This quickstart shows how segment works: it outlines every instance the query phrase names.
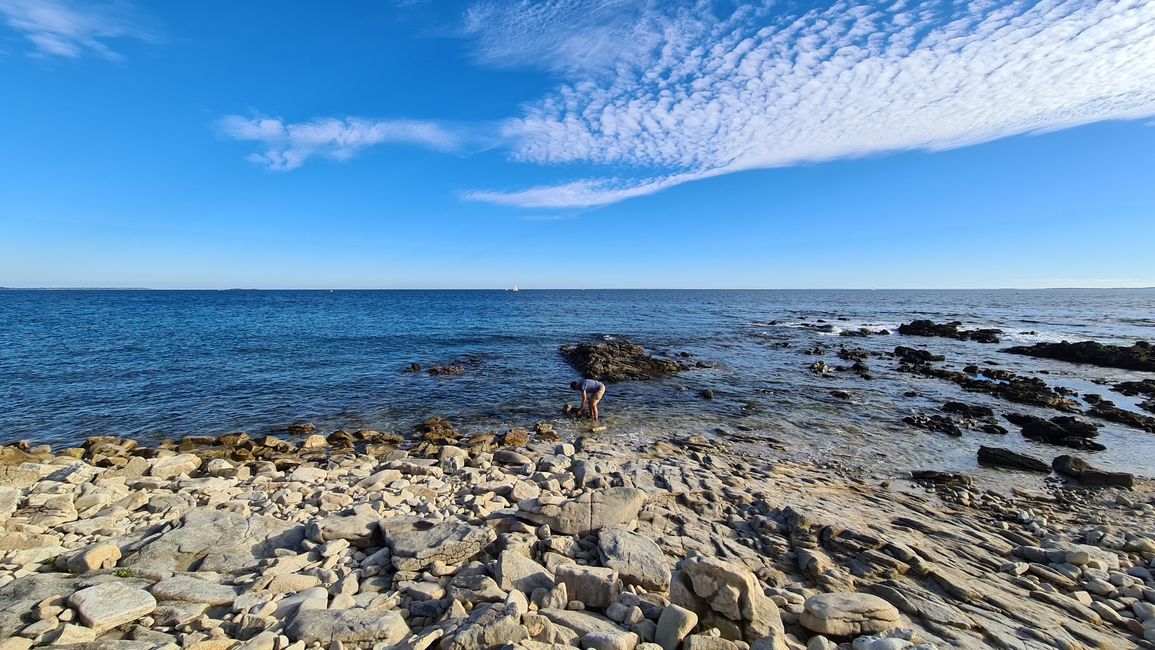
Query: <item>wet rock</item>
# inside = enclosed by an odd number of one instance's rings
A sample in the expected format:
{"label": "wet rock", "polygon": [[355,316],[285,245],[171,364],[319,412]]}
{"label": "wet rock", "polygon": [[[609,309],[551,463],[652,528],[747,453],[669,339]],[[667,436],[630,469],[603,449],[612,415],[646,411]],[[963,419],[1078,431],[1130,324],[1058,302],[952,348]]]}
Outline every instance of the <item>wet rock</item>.
{"label": "wet rock", "polygon": [[603,566],[616,570],[625,585],[637,585],[649,591],[666,592],[670,587],[671,571],[660,548],[653,541],[619,527],[605,527],[598,534],[598,548]]}
{"label": "wet rock", "polygon": [[923,415],[918,415],[903,417],[903,422],[909,425],[926,430],[945,433],[948,435],[957,437],[962,435],[962,431],[958,425],[949,417],[938,415]]}
{"label": "wet rock", "polygon": [[105,582],[73,593],[68,600],[69,606],[76,610],[77,614],[82,622],[99,634],[146,616],[156,608],[156,600],[145,590],[118,582]]}
{"label": "wet rock", "polygon": [[809,370],[814,374],[825,375],[833,372],[833,368],[824,361],[819,360],[809,366]]}
{"label": "wet rock", "polygon": [[420,372],[423,368],[421,364],[414,362],[408,365],[403,372],[410,373],[416,373]]}
{"label": "wet rock", "polygon": [[967,418],[978,419],[994,417],[994,411],[990,407],[969,405],[962,402],[952,401],[944,404],[942,410],[949,413],[955,413]]}
{"label": "wet rock", "polygon": [[1120,408],[1109,400],[1100,399],[1088,410],[1087,414],[1131,427],[1155,433],[1155,417],[1147,416]]}
{"label": "wet rock", "polygon": [[1120,472],[1111,472],[1097,469],[1082,459],[1071,455],[1063,455],[1054,459],[1052,467],[1056,473],[1074,478],[1081,484],[1091,486],[1107,486],[1131,488],[1134,484],[1134,476],[1128,473]]}
{"label": "wet rock", "polygon": [[897,346],[894,350],[894,355],[903,362],[911,364],[924,364],[932,362],[940,362],[945,360],[945,356],[941,355],[936,355],[926,350],[919,349],[902,346]]}
{"label": "wet rock", "polygon": [[1098,435],[1098,426],[1069,416],[1055,417],[1048,421],[1034,416],[1013,413],[1005,415],[1007,420],[1020,427],[1024,437],[1050,444],[1078,449],[1101,450],[1106,447],[1089,440]]}
{"label": "wet rock", "polygon": [[849,400],[851,397],[850,393],[840,390],[835,390],[830,393],[834,398],[845,400]]}
{"label": "wet rock", "polygon": [[961,340],[971,340],[982,343],[1000,343],[998,336],[1002,331],[998,329],[985,329],[965,330],[959,329],[962,323],[957,321],[939,324],[929,320],[915,320],[910,323],[900,325],[898,331],[901,335],[951,338]]}
{"label": "wet rock", "polygon": [[899,367],[900,371],[954,382],[965,390],[993,395],[1011,401],[1027,404],[1047,407],[1070,412],[1076,412],[1080,409],[1074,401],[1054,390],[1043,381],[1037,378],[1025,378],[1006,371],[995,372],[985,371],[987,379],[979,379],[967,374],[922,364],[903,362]]}
{"label": "wet rock", "polygon": [[1106,345],[1092,341],[1074,342],[1063,341],[1056,343],[1038,343],[1031,346],[1015,346],[1001,350],[1004,352],[1042,358],[1055,359],[1075,363],[1142,371],[1155,371],[1155,351],[1149,342],[1139,341],[1128,347]]}
{"label": "wet rock", "polygon": [[712,389],[701,389],[698,394],[702,398],[708,400],[714,399],[715,394]]}
{"label": "wet rock", "polygon": [[465,366],[461,364],[448,364],[450,365],[434,366],[428,369],[428,374],[432,376],[454,376],[463,374],[465,371]]}
{"label": "wet rock", "polygon": [[289,435],[308,435],[316,432],[317,428],[315,424],[307,422],[297,423],[288,425],[285,430]]}
{"label": "wet rock", "polygon": [[385,541],[391,552],[394,567],[401,571],[422,571],[438,561],[453,565],[460,565],[472,559],[485,547],[496,540],[497,536],[493,529],[454,522],[434,523],[419,518],[402,516],[385,519],[379,522]]}
{"label": "wet rock", "polygon": [[1029,471],[1047,473],[1051,473],[1051,466],[1039,459],[1003,448],[980,446],[977,456],[980,464],[990,466]]}
{"label": "wet rock", "polygon": [[548,525],[551,530],[566,535],[584,535],[608,526],[627,524],[637,518],[638,513],[646,499],[645,494],[636,488],[623,486],[591,491],[557,505],[543,504],[538,498],[519,503],[517,516],[537,524]]}
{"label": "wet rock", "polygon": [[646,353],[643,347],[627,341],[611,341],[599,343],[585,343],[573,346],[563,346],[559,351],[569,364],[586,377],[609,383],[614,383],[622,381],[648,379],[670,375],[681,370],[681,366],[673,361],[656,358]]}
{"label": "wet rock", "polygon": [[805,601],[804,608],[799,621],[803,627],[819,634],[842,637],[873,633],[901,626],[901,616],[898,610],[888,602],[874,595],[862,593],[826,593],[810,597]]}
{"label": "wet rock", "polygon": [[390,645],[398,643],[409,635],[409,627],[396,611],[381,611],[355,608],[342,610],[311,610],[299,612],[285,628],[285,633],[289,638],[306,643],[329,643],[333,642],[352,643],[371,641]]}

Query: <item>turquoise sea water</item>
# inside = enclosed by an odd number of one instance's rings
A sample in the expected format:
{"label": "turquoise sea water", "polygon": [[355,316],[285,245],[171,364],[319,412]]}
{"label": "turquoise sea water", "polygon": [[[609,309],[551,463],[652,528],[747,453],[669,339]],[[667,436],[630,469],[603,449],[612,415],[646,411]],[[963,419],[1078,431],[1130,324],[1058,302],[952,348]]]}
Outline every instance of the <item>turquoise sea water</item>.
{"label": "turquoise sea water", "polygon": [[[999,412],[1053,413],[962,391],[950,383],[894,372],[895,361],[871,358],[872,382],[844,372],[825,379],[806,370],[816,359],[846,366],[834,354],[839,345],[891,352],[896,345],[922,347],[946,355],[948,366],[991,363],[1083,392],[1097,392],[1130,409],[1136,402],[1091,382],[1155,376],[1034,359],[998,352],[1005,345],[1063,339],[1129,343],[1138,339],[1155,340],[1155,290],[919,291],[0,291],[0,439],[72,444],[96,434],[156,439],[240,431],[262,434],[305,419],[326,430],[367,427],[405,433],[420,419],[444,414],[465,430],[488,431],[558,419],[561,405],[576,398],[567,385],[577,375],[558,355],[558,346],[620,334],[666,356],[683,353],[709,366],[666,379],[611,385],[602,410],[612,433],[637,437],[667,431],[708,433],[720,430],[782,440],[794,453],[838,458],[869,466],[902,469],[921,467],[972,469],[979,444],[1005,446],[1049,458],[1066,450],[1025,441],[1011,425],[1007,437],[969,431],[961,440],[907,427],[900,418],[913,412],[935,413],[948,398],[992,406]],[[966,327],[998,327],[1006,331],[1001,345],[902,336],[840,337],[838,331],[861,327],[894,329],[913,318],[962,321]],[[1107,451],[1091,455],[1096,464],[1155,476],[1155,434],[1101,422]],[[441,378],[403,372],[412,361],[427,366],[462,362],[464,374]],[[817,344],[831,349],[824,357],[803,354]],[[831,389],[851,392],[850,401],[831,397]],[[706,387],[716,392],[710,402],[697,396]],[[825,319],[834,331],[811,328]]]}

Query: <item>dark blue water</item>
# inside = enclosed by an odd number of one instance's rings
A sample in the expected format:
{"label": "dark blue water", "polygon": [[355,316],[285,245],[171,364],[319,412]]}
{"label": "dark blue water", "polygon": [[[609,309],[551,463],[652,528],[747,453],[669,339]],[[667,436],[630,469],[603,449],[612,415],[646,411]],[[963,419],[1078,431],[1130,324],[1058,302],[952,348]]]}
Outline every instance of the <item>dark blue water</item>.
{"label": "dark blue water", "polygon": [[[1050,290],[1032,291],[0,291],[0,439],[72,444],[96,433],[154,439],[238,431],[264,433],[303,419],[325,429],[368,427],[405,433],[419,420],[435,415],[450,416],[463,430],[493,431],[555,419],[563,402],[576,400],[567,385],[576,376],[556,352],[560,345],[623,334],[660,354],[688,353],[711,366],[664,380],[611,385],[602,407],[611,434],[640,436],[669,431],[710,432],[717,428],[780,439],[797,453],[829,455],[880,468],[940,467],[971,470],[978,444],[1007,446],[1049,458],[1063,450],[1025,441],[1016,432],[1002,438],[972,431],[959,440],[906,427],[900,419],[913,411],[935,412],[947,398],[1047,416],[1056,414],[963,392],[949,383],[894,372],[893,361],[870,360],[876,379],[868,382],[846,372],[829,379],[810,374],[806,367],[820,357],[837,366],[838,358],[802,355],[808,347],[848,345],[888,352],[901,343],[945,353],[953,366],[992,360],[1018,373],[1038,374],[1051,383],[1103,394],[1129,409],[1136,403],[1090,381],[1142,378],[1145,374],[1043,361],[997,352],[1007,344],[1066,339],[1126,342],[1155,339],[1155,290]],[[918,317],[961,320],[968,326],[1006,329],[1003,345],[893,336],[846,338],[801,327],[822,318],[841,328],[889,328]],[[1097,464],[1155,475],[1155,434],[1104,423],[1101,439],[1110,449],[1091,458]],[[441,378],[403,372],[411,361],[425,366],[463,362],[465,374]],[[833,388],[852,393],[849,403],[829,396]],[[706,402],[696,394],[710,387],[718,397]],[[912,388],[919,398],[901,397]]]}

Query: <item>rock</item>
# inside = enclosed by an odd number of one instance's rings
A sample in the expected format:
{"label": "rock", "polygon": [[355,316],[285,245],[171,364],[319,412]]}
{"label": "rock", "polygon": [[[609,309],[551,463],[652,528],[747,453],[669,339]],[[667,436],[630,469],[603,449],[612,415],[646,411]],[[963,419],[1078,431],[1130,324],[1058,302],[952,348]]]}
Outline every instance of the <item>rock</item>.
{"label": "rock", "polygon": [[[902,346],[897,346],[894,350],[894,355],[902,361],[908,364],[920,365],[932,362],[938,362],[945,361],[945,356],[941,355],[936,355],[926,350],[919,349]],[[910,397],[917,396],[917,392],[915,395],[910,395]]]}
{"label": "rock", "polygon": [[[69,594],[73,592],[76,579],[68,575],[49,573],[32,573],[0,586],[0,639],[14,635],[28,624],[22,618],[35,608],[37,604],[51,597],[57,597],[61,594]],[[1,539],[13,533],[6,533]]]}
{"label": "rock", "polygon": [[150,468],[149,475],[160,479],[170,479],[183,474],[190,474],[200,467],[201,461],[199,457],[192,454],[180,454],[157,459]]}
{"label": "rock", "polygon": [[71,624],[68,624],[61,627],[52,638],[51,645],[55,646],[66,645],[72,645],[84,643],[90,643],[96,640],[96,633],[94,629]]}
{"label": "rock", "polygon": [[634,650],[639,640],[638,635],[632,632],[619,631],[617,632],[591,632],[581,638],[581,648],[588,650]]}
{"label": "rock", "polygon": [[665,650],[676,650],[681,642],[698,623],[698,615],[686,608],[671,604],[663,609],[662,613],[658,620],[655,641]]}
{"label": "rock", "polygon": [[667,592],[670,585],[671,571],[660,548],[651,540],[616,526],[602,528],[598,535],[598,548],[603,566],[616,570],[624,584],[640,586],[648,591]]}
{"label": "rock", "polygon": [[150,590],[154,597],[161,601],[176,601],[216,605],[231,604],[237,597],[237,591],[234,587],[209,582],[189,576],[175,576],[160,581],[153,585]]}
{"label": "rock", "polygon": [[380,526],[392,555],[392,561],[395,568],[401,571],[422,571],[437,561],[460,566],[474,557],[483,549],[498,538],[492,528],[475,526],[454,522],[434,523],[414,517],[403,516],[381,520]]}
{"label": "rock", "polygon": [[0,486],[16,488],[23,488],[31,486],[39,480],[39,473],[10,466],[4,466],[0,465]]}
{"label": "rock", "polygon": [[493,462],[500,465],[512,465],[519,466],[532,464],[533,461],[527,456],[509,449],[503,449],[496,451],[493,455]]}
{"label": "rock", "polygon": [[715,395],[714,390],[706,388],[708,389],[703,389],[699,391],[699,396],[706,400],[710,400],[714,399]]}
{"label": "rock", "polygon": [[73,593],[68,600],[69,606],[75,609],[81,621],[97,633],[101,634],[120,625],[137,620],[151,613],[156,607],[157,603],[153,596],[144,590],[124,583],[114,581],[101,583]]}
{"label": "rock", "polygon": [[946,412],[959,414],[964,417],[973,419],[994,418],[994,413],[993,409],[983,406],[975,406],[956,401],[950,401],[943,405],[942,410]]}
{"label": "rock", "polygon": [[658,359],[647,354],[644,348],[628,341],[613,341],[598,343],[585,343],[574,346],[563,346],[559,351],[566,360],[585,377],[609,383],[614,383],[627,380],[649,379],[668,375],[678,372],[681,368],[675,361]]}
{"label": "rock", "polygon": [[528,629],[520,623],[520,614],[514,608],[502,603],[491,603],[477,607],[461,625],[453,636],[441,643],[442,650],[484,650],[524,640],[529,637]]}
{"label": "rock", "polygon": [[1099,434],[1097,425],[1066,416],[1055,417],[1049,421],[1034,416],[1018,414],[1005,414],[1008,420],[1022,429],[1022,435],[1027,438],[1050,444],[1078,449],[1101,450],[1103,446],[1090,440]]}
{"label": "rock", "polygon": [[1000,343],[998,336],[1003,331],[995,329],[960,330],[961,322],[957,321],[937,324],[929,320],[915,320],[910,323],[899,325],[898,332],[903,335],[912,336],[937,337],[952,338],[962,340],[972,340],[982,343]]}
{"label": "rock", "polygon": [[101,569],[108,569],[114,567],[122,555],[119,547],[115,544],[108,542],[101,542],[85,548],[68,559],[67,566],[70,573],[81,574]]}
{"label": "rock", "polygon": [[555,506],[541,504],[537,499],[519,503],[518,516],[538,524],[548,525],[551,530],[566,535],[585,535],[607,526],[626,524],[634,520],[645,501],[645,494],[636,488],[628,487],[614,487],[605,489],[586,492],[578,497]]}
{"label": "rock", "polygon": [[[307,422],[289,424],[284,431],[290,435],[305,435],[314,433],[318,430],[315,424]],[[265,446],[270,446],[266,444]]]}
{"label": "rock", "polygon": [[918,415],[903,417],[903,422],[912,426],[927,430],[941,432],[951,436],[958,437],[962,435],[960,427],[949,417],[935,414],[927,416],[927,415]]}
{"label": "rock", "polygon": [[448,589],[449,597],[457,601],[471,605],[487,602],[501,602],[506,598],[506,594],[493,579],[486,575],[457,575],[449,582]]}
{"label": "rock", "polygon": [[977,457],[980,464],[984,465],[1029,471],[1047,473],[1051,473],[1051,467],[1046,463],[1033,457],[1003,448],[980,446]]}
{"label": "rock", "polygon": [[1015,346],[1001,350],[1008,353],[1060,360],[1075,363],[1143,371],[1155,371],[1155,352],[1149,342],[1139,341],[1128,347],[1106,345],[1091,341],[1071,343],[1063,341],[1056,343],[1038,343],[1031,346]]}
{"label": "rock", "polygon": [[[1155,417],[1147,416],[1120,408],[1109,400],[1101,399],[1088,410],[1087,414],[1131,427],[1155,433]],[[1155,410],[1155,398],[1139,405],[1148,410]]]}
{"label": "rock", "polygon": [[901,615],[895,607],[886,601],[874,595],[862,593],[826,593],[810,597],[805,602],[803,611],[800,618],[801,625],[815,633],[840,637],[868,634],[898,627],[902,624]]}
{"label": "rock", "polygon": [[303,526],[267,517],[257,516],[247,517],[239,513],[200,508],[189,511],[182,517],[180,526],[164,533],[137,550],[127,553],[120,563],[122,567],[139,568],[154,571],[188,571],[195,563],[199,571],[235,572],[254,566],[259,560],[271,557],[277,548],[295,548],[303,539]]}
{"label": "rock", "polygon": [[671,582],[670,599],[673,603],[694,611],[702,618],[712,611],[742,625],[745,639],[752,640],[771,637],[771,647],[775,650],[785,650],[786,646],[784,628],[777,605],[765,595],[757,579],[751,571],[740,566],[712,558],[690,557],[680,562]]}
{"label": "rock", "polygon": [[546,617],[556,624],[574,631],[580,637],[595,632],[603,632],[612,634],[622,632],[620,628],[611,620],[603,616],[589,612],[550,608],[540,610],[540,614]]}
{"label": "rock", "polygon": [[508,591],[515,589],[526,594],[531,594],[536,588],[550,589],[554,587],[555,581],[550,572],[534,560],[514,551],[506,550],[501,553],[496,563],[494,574],[501,589]]}
{"label": "rock", "polygon": [[[368,504],[362,504],[350,509],[327,515],[309,525],[309,536],[313,541],[320,542],[339,539],[349,541],[354,547],[363,548],[381,545],[381,536],[379,530],[380,514]],[[397,470],[385,470],[393,473]],[[398,471],[397,478],[401,477]]]}
{"label": "rock", "polygon": [[1111,472],[1097,469],[1082,459],[1071,455],[1062,455],[1053,460],[1052,467],[1056,473],[1074,478],[1081,484],[1091,486],[1109,486],[1130,488],[1134,486],[1134,476],[1128,473],[1120,472]]}
{"label": "rock", "polygon": [[390,645],[398,643],[410,634],[409,627],[397,612],[355,608],[340,610],[309,610],[299,612],[285,628],[285,634],[291,639],[307,643],[329,643],[337,641],[343,643],[357,643],[370,641]]}
{"label": "rock", "polygon": [[585,604],[587,608],[603,608],[608,606],[617,599],[620,589],[620,584],[617,571],[609,568],[584,566],[575,564],[566,564],[557,567],[555,571],[556,580],[565,585],[570,598]]}

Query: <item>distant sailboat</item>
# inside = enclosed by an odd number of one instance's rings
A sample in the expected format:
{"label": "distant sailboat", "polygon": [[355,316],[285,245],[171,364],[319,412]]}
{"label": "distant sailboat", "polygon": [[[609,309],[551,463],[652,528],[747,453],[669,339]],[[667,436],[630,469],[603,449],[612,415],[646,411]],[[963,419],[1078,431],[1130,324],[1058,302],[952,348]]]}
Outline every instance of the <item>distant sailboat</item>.
{"label": "distant sailboat", "polygon": [[520,291],[519,290],[518,286],[516,284],[512,287],[511,291],[516,292]]}

